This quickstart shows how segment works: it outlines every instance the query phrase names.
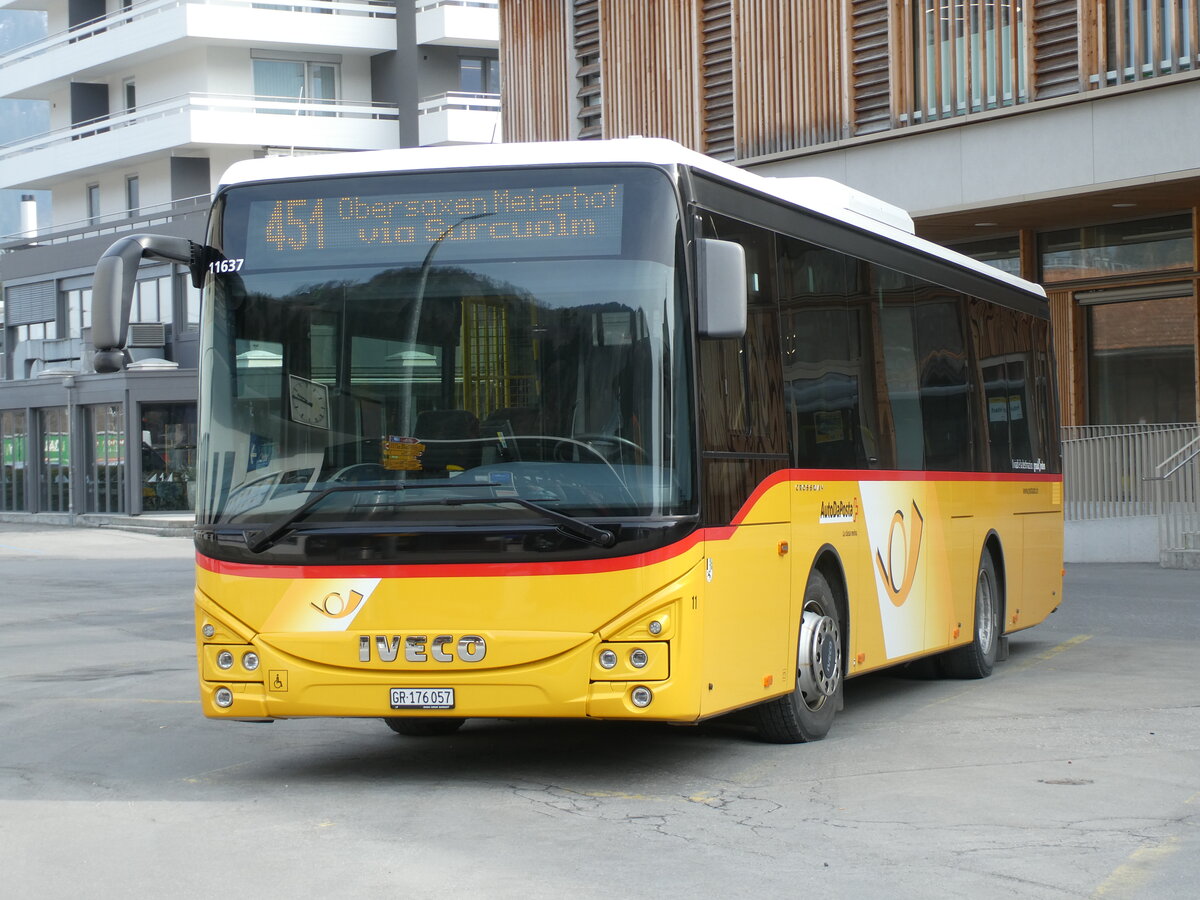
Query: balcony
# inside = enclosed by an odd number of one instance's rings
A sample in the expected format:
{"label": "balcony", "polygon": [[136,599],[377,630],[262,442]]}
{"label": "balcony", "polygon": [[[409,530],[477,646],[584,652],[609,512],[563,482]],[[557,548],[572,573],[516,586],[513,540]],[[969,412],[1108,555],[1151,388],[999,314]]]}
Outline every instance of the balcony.
{"label": "balcony", "polygon": [[420,45],[442,45],[496,49],[499,43],[499,25],[498,0],[417,0],[416,11],[416,42]]}
{"label": "balcony", "polygon": [[252,45],[261,49],[282,49],[318,46],[373,54],[396,49],[395,11],[392,3],[326,0],[303,0],[303,6],[282,3],[277,0],[152,0],[15,49],[0,58],[0,96],[36,98],[45,97],[45,85],[64,80],[98,80],[110,73],[116,60],[125,73],[134,65],[175,54],[192,47],[220,45]]}
{"label": "balcony", "polygon": [[134,110],[0,146],[0,188],[47,189],[58,181],[177,150],[229,147],[335,150],[389,149],[398,145],[397,107],[369,102],[333,101],[305,101],[283,98],[191,93]]}
{"label": "balcony", "polygon": [[112,236],[139,231],[152,231],[188,214],[203,213],[208,210],[212,196],[208,194],[201,195],[75,221],[44,226],[34,231],[0,236],[0,251],[33,247],[45,247],[77,242],[99,237]]}
{"label": "balcony", "polygon": [[421,146],[479,143],[499,143],[502,139],[500,109],[500,94],[477,94],[450,92],[426,98],[418,104],[419,141]]}

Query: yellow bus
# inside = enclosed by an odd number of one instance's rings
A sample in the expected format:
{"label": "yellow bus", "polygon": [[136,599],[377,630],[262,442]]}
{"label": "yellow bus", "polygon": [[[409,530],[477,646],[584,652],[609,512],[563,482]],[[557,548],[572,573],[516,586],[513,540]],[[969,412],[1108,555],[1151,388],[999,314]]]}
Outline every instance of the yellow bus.
{"label": "yellow bus", "polygon": [[763,178],[660,140],[438,148],[254,160],[233,165],[216,193],[205,244],[140,234],[119,240],[98,264],[93,334],[99,370],[122,365],[122,307],[141,257],[188,260],[203,291],[195,615],[202,710],[214,719],[265,720],[318,716],[379,717],[401,735],[450,734],[469,717],[561,717],[691,723],[746,709],[766,741],[797,742],[823,738],[842,704],[844,679],[930,656],[947,676],[985,677],[1006,654],[1008,634],[1041,622],[1061,601],[1062,499],[1053,365],[1046,298],[1039,287],[918,238],[905,212],[821,178]]}

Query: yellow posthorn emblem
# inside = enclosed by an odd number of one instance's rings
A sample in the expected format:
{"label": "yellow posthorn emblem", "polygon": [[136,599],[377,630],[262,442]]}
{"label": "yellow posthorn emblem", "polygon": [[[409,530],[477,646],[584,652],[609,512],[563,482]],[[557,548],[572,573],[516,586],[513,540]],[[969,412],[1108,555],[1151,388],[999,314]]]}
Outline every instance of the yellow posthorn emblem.
{"label": "yellow posthorn emblem", "polygon": [[[923,528],[923,517],[914,500],[911,508],[912,516],[911,535],[908,532],[903,511],[897,510],[894,514],[889,532],[888,543],[889,556],[887,564],[877,549],[876,556],[876,564],[889,597],[894,606],[899,607],[906,602],[915,578]],[[903,573],[903,581],[897,581],[900,567],[895,565],[894,547],[897,531],[905,542]]]}

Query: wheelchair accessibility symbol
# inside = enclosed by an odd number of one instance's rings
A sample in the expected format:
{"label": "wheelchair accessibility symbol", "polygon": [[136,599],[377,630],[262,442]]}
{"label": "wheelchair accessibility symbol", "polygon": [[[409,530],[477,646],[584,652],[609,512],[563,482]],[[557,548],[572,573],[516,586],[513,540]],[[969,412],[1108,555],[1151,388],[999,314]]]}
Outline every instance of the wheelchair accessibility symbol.
{"label": "wheelchair accessibility symbol", "polygon": [[287,685],[288,681],[288,672],[285,670],[270,670],[268,674],[268,690],[272,692],[286,692],[288,689]]}

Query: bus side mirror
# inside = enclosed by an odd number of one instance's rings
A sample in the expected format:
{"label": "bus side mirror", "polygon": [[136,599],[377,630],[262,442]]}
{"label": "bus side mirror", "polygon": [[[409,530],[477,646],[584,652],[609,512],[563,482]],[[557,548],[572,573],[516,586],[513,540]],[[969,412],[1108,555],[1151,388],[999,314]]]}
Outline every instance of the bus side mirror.
{"label": "bus side mirror", "polygon": [[122,238],[111,245],[98,261],[93,281],[92,318],[92,340],[95,351],[93,366],[98,373],[118,372],[124,365],[124,350],[138,266],[142,258],[152,258],[187,264],[192,269],[193,284],[196,280],[200,246],[185,238],[157,235],[139,234]]}
{"label": "bus side mirror", "polygon": [[714,239],[697,239],[698,331],[702,337],[717,338],[741,338],[745,335],[747,320],[747,291],[745,253],[742,246],[733,242]]}

